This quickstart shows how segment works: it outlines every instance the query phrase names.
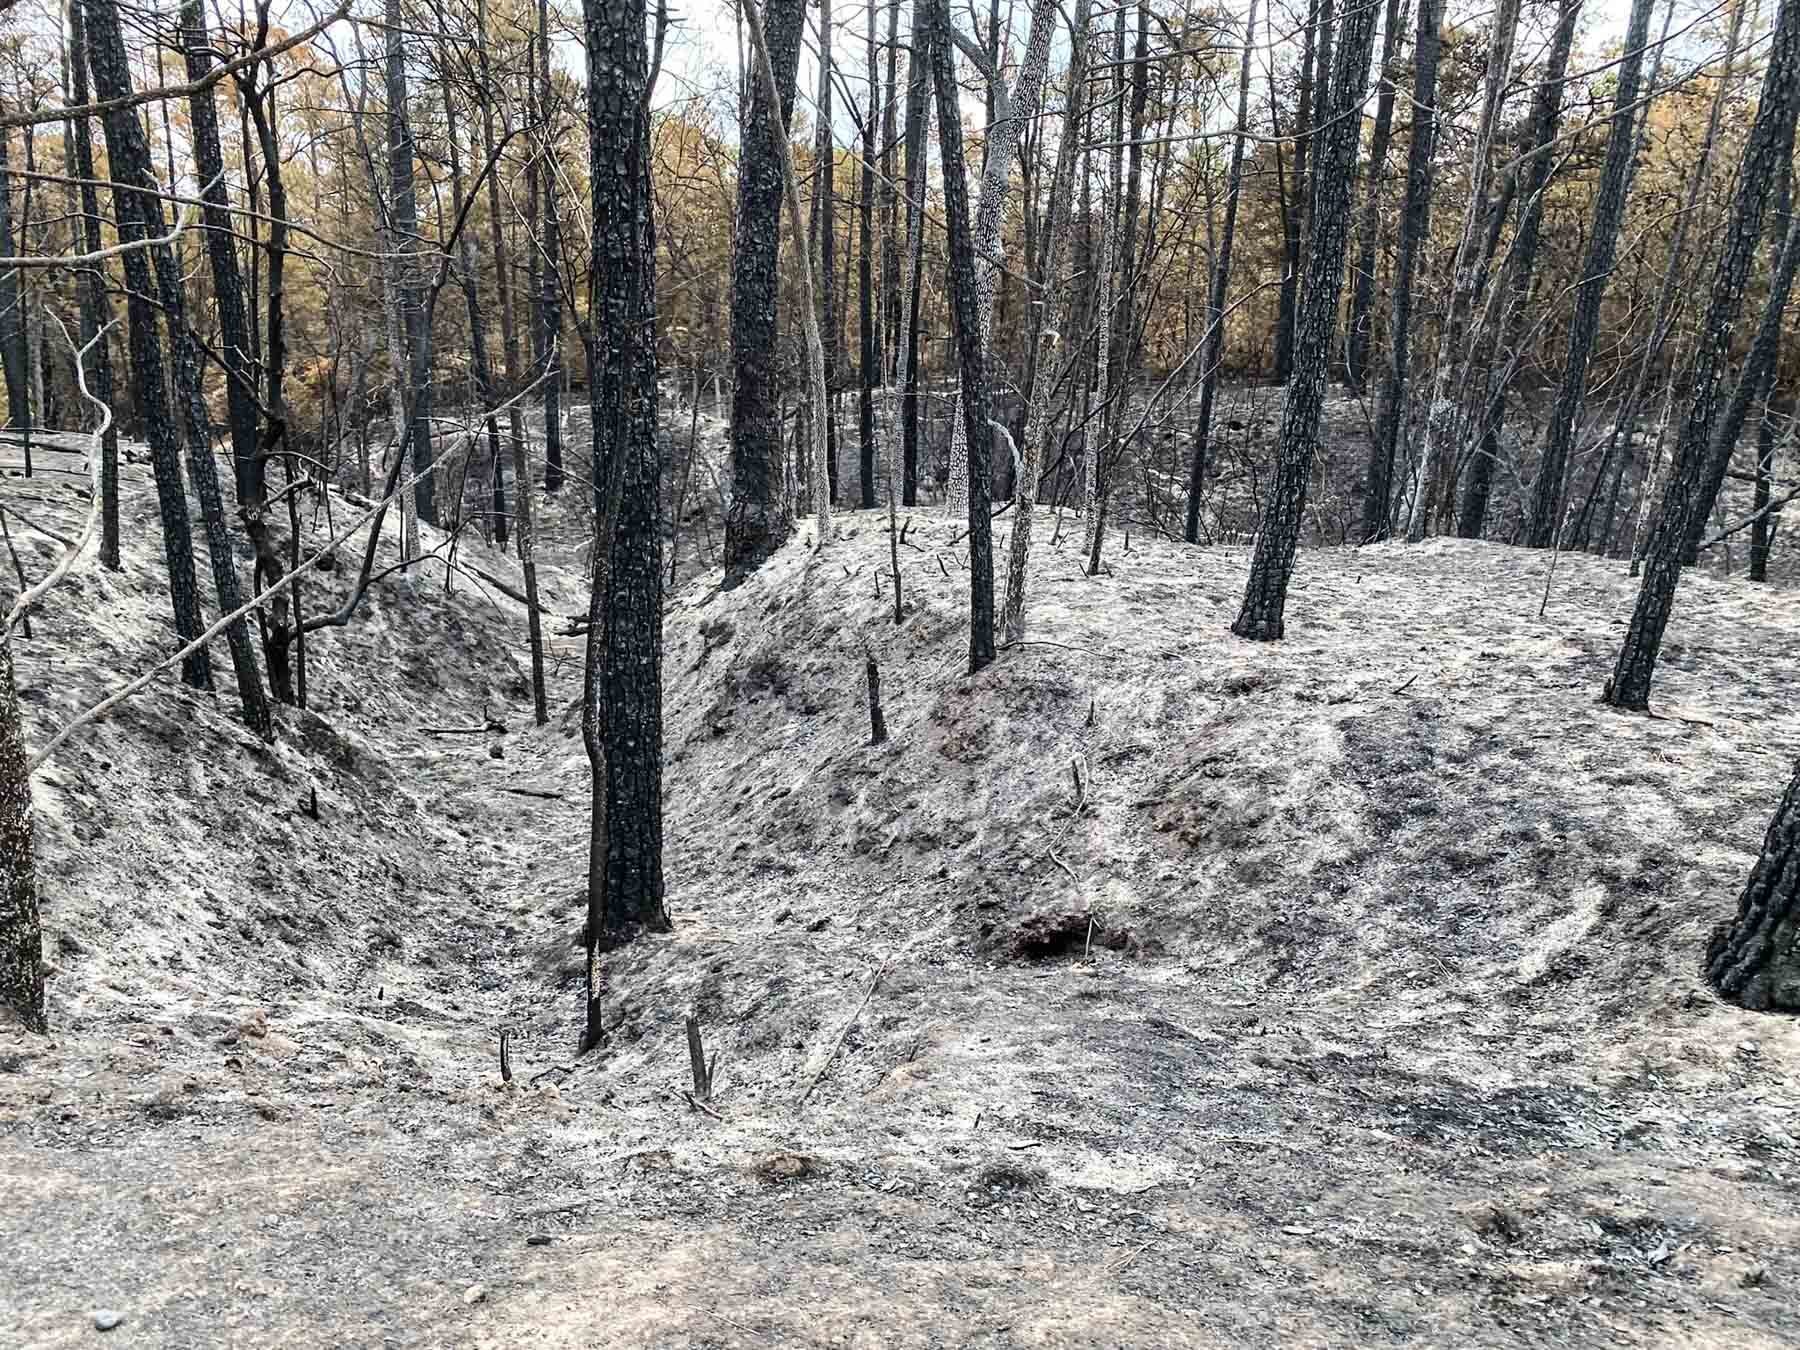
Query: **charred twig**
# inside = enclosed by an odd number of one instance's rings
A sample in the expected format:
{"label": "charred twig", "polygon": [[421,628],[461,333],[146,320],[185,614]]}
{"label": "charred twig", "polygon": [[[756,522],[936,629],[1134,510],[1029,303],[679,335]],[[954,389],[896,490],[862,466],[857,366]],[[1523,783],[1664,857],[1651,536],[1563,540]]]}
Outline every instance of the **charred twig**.
{"label": "charred twig", "polygon": [[696,1098],[692,1091],[684,1091],[683,1096],[691,1108],[721,1122],[725,1120],[724,1116],[704,1102]]}
{"label": "charred twig", "polygon": [[876,972],[856,1009],[840,1028],[826,1056],[800,1098],[799,1105],[804,1105],[817,1087],[835,1059],[837,1052],[849,1030],[860,1017],[873,995],[892,957],[891,951]]}
{"label": "charred twig", "polygon": [[[8,512],[4,509],[0,509],[0,535],[4,535],[4,540],[18,579],[21,596],[29,589],[23,567],[11,537],[6,521]],[[21,631],[24,637],[29,638],[33,636],[28,609],[21,609],[20,614]]]}
{"label": "charred twig", "polygon": [[701,1031],[697,1018],[691,1015],[686,1018],[686,1031],[694,1088],[689,1100],[710,1101],[713,1085],[713,1069],[716,1065],[716,1051],[713,1062],[709,1063],[705,1055]]}
{"label": "charred twig", "polygon": [[9,502],[1,509],[20,521],[22,525],[60,544],[65,548],[77,548],[76,542],[46,527],[19,511],[17,507]]}

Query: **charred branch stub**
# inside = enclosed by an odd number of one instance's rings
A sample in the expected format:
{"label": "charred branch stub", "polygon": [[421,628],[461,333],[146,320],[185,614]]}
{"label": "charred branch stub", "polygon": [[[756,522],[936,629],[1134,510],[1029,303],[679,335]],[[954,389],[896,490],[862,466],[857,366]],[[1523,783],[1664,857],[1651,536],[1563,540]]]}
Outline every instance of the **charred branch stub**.
{"label": "charred branch stub", "polygon": [[866,654],[866,681],[871,730],[870,744],[879,745],[887,741],[887,731],[881,701],[880,671],[872,654]]}

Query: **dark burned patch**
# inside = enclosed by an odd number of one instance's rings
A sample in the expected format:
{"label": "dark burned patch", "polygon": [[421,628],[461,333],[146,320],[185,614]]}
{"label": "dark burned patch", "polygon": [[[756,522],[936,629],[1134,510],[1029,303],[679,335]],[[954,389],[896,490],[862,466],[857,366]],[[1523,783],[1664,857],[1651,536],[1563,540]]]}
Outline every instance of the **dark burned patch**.
{"label": "dark burned patch", "polygon": [[975,1185],[993,1191],[1019,1191],[1031,1189],[1044,1184],[1048,1179],[1048,1173],[1043,1167],[1026,1164],[1011,1158],[1001,1158],[987,1163],[978,1170],[974,1179]]}
{"label": "dark burned patch", "polygon": [[1027,961],[1048,961],[1081,954],[1094,948],[1122,951],[1137,951],[1141,945],[1130,929],[1108,923],[1102,916],[1086,910],[1064,909],[1041,909],[1020,919],[1005,933],[1004,944],[1014,958]]}
{"label": "dark burned patch", "polygon": [[295,724],[296,736],[302,746],[310,752],[345,770],[354,770],[357,766],[357,752],[351,741],[325,718],[315,711],[309,709],[299,711]]}
{"label": "dark burned patch", "polygon": [[817,1175],[819,1169],[818,1160],[808,1155],[796,1152],[782,1151],[761,1157],[753,1163],[751,1171],[760,1181],[770,1185],[781,1185],[795,1182]]}

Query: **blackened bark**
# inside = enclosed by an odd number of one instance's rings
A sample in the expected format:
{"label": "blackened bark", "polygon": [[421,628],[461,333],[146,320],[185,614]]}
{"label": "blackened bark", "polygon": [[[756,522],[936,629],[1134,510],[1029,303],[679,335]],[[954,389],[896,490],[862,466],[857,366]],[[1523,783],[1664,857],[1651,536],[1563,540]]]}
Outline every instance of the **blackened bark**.
{"label": "blackened bark", "polygon": [[1673,606],[1691,511],[1703,516],[1710,503],[1704,496],[1710,435],[1732,336],[1761,234],[1768,197],[1781,162],[1791,156],[1800,88],[1800,0],[1782,0],[1769,44],[1768,63],[1756,117],[1745,145],[1732,212],[1726,223],[1707,307],[1697,338],[1688,412],[1676,447],[1673,468],[1646,552],[1642,585],[1629,628],[1603,699],[1615,707],[1646,711],[1658,650]]}
{"label": "blackened bark", "polygon": [[1600,309],[1615,260],[1634,163],[1636,104],[1643,56],[1654,0],[1633,0],[1622,56],[1617,71],[1612,118],[1587,250],[1575,289],[1575,303],[1559,397],[1553,410],[1533,491],[1530,521],[1525,542],[1533,548],[1549,547],[1555,540],[1560,521],[1564,477],[1577,432],[1577,422],[1585,401],[1591,353],[1599,331]]}
{"label": "blackened bark", "polygon": [[802,0],[768,0],[762,16],[781,107],[771,108],[759,80],[750,82],[750,116],[741,139],[731,321],[734,374],[731,427],[732,495],[725,525],[725,562],[728,581],[742,578],[782,545],[792,528],[782,500],[777,264],[780,236],[783,187],[779,137],[785,136],[792,110],[804,6]]}
{"label": "blackened bark", "polygon": [[[545,428],[545,493],[559,492],[565,478],[561,417],[561,390],[563,363],[560,345],[561,324],[560,263],[562,247],[557,175],[554,171],[554,92],[550,76],[548,0],[538,0],[539,39],[537,45],[538,108],[541,119],[542,254],[537,271],[539,289],[536,299],[536,318],[541,375],[547,377],[543,387],[543,409]],[[597,465],[590,468],[597,484],[599,472]]]}
{"label": "blackened bark", "polygon": [[[1752,510],[1755,516],[1752,524],[1748,566],[1748,578],[1754,582],[1766,582],[1772,532],[1769,507],[1776,452],[1776,420],[1771,406],[1779,363],[1778,349],[1774,358],[1765,367],[1761,384],[1755,395],[1755,404],[1763,410],[1759,422]],[[1792,160],[1782,164],[1776,192],[1775,216],[1778,230],[1783,222],[1791,223],[1794,210],[1792,191]],[[1790,401],[1788,417],[1794,416],[1796,405]]]}
{"label": "blackened bark", "polygon": [[1275,479],[1269,486],[1243,605],[1231,631],[1252,640],[1274,640],[1284,635],[1283,610],[1304,512],[1330,358],[1336,335],[1360,126],[1358,111],[1364,98],[1373,43],[1374,9],[1364,4],[1345,13],[1334,66],[1327,86],[1333,94],[1318,132],[1318,194],[1310,220],[1306,275],[1296,322],[1294,368],[1284,408]]}
{"label": "blackened bark", "polygon": [[[1311,182],[1308,169],[1315,93],[1315,67],[1318,53],[1317,28],[1321,13],[1320,0],[1312,0],[1305,26],[1295,122],[1292,131],[1294,143],[1291,181],[1278,172],[1283,232],[1284,271],[1279,291],[1277,322],[1274,338],[1274,373],[1277,383],[1286,383],[1293,373],[1298,297],[1303,263],[1301,248],[1306,228],[1307,201]],[[1319,97],[1320,104],[1327,102],[1322,92]]]}
{"label": "blackened bark", "polygon": [[[901,378],[903,386],[901,405],[902,437],[902,504],[909,507],[918,505],[920,416],[918,393],[920,367],[919,336],[923,285],[911,287],[903,322],[908,330],[903,344],[907,355]],[[909,183],[915,178],[914,163],[924,167],[929,98],[929,77],[926,54],[923,50],[922,26],[916,26],[909,68],[909,79],[904,128],[905,152]],[[912,236],[913,255],[908,264],[916,276],[922,255],[923,231]]]}
{"label": "blackened bark", "polygon": [[424,298],[421,251],[413,162],[415,145],[411,123],[405,67],[405,44],[399,0],[387,0],[386,63],[390,207],[395,247],[401,252],[402,283],[400,305],[407,347],[406,402],[410,417],[406,432],[415,474],[414,501],[418,520],[428,524],[438,523],[435,502],[430,406],[431,334]]}
{"label": "blackened bark", "polygon": [[1255,0],[1251,0],[1246,20],[1244,53],[1240,65],[1237,115],[1228,181],[1226,211],[1217,257],[1212,271],[1202,372],[1202,385],[1190,468],[1185,526],[1186,542],[1198,543],[1200,511],[1206,474],[1212,414],[1225,340],[1225,309],[1241,191],[1256,11]]}
{"label": "blackened bark", "polygon": [[924,0],[927,17],[924,27],[938,112],[939,143],[943,166],[944,206],[950,254],[950,291],[958,345],[968,459],[969,568],[971,589],[970,670],[972,674],[993,661],[995,653],[992,544],[989,509],[992,430],[981,340],[974,253],[964,166],[959,92],[953,68],[948,0]]}
{"label": "blackened bark", "polygon": [[[135,402],[148,444],[157,488],[172,606],[180,644],[188,645],[204,631],[177,432],[170,419],[151,270],[144,247],[131,248],[121,257],[127,288],[128,338]],[[105,112],[104,121],[118,235],[122,243],[135,243],[153,237],[160,214],[148,141],[134,108],[119,106]],[[115,0],[84,0],[90,64],[97,98],[108,101],[128,98],[132,92],[127,59]],[[207,648],[201,646],[183,660],[183,682],[202,688],[213,687]]]}
{"label": "blackened bark", "polygon": [[1742,894],[1736,916],[1715,934],[1706,956],[1706,976],[1724,999],[1750,1010],[1800,1012],[1800,771],[1798,767],[1767,829],[1761,851]]}
{"label": "blackened bark", "polygon": [[824,342],[825,382],[827,391],[825,415],[827,480],[832,504],[838,501],[838,435],[836,405],[838,382],[838,314],[834,276],[836,263],[835,164],[831,36],[832,24],[830,0],[818,0],[819,64],[820,81],[817,102],[816,172],[819,176],[815,206],[818,234],[815,246],[819,261],[817,276],[820,304],[820,331]]}
{"label": "blackened bark", "polygon": [[[598,494],[584,730],[595,773],[589,908],[590,954],[642,930],[667,931],[672,927],[664,905],[661,790],[661,535],[653,240],[651,234],[647,93],[648,59],[643,6],[633,0],[585,0],[595,306],[590,393],[593,432],[592,459]],[[590,986],[590,1032],[597,1036],[597,988]]]}
{"label": "blackened bark", "polygon": [[[219,358],[226,374],[226,404],[239,515],[258,559],[254,578],[271,585],[280,582],[285,570],[267,519],[266,461],[259,452],[256,372],[224,174],[223,152],[212,89],[204,89],[190,95],[189,106],[195,164],[201,181],[206,248],[213,281],[213,307],[219,334]],[[294,695],[286,659],[288,604],[285,594],[268,608],[265,626],[272,625],[274,635],[264,648],[272,692],[280,702],[293,703]],[[205,78],[214,59],[201,0],[184,0],[181,17],[186,69],[191,83]],[[204,467],[190,467],[200,492],[210,549],[219,546],[207,493],[198,476],[212,470],[209,450]],[[257,702],[261,705],[260,678],[252,658],[247,671],[237,649],[239,624],[233,626],[231,642],[241,690],[248,675],[257,679]],[[189,386],[190,463],[194,457],[196,387]],[[261,732],[271,728],[265,704],[257,718],[246,701],[246,716]],[[228,612],[242,602],[220,591],[221,604]],[[203,402],[199,407],[201,434],[211,441]],[[234,568],[229,581],[235,594],[237,588]],[[177,381],[183,383],[179,350]],[[215,582],[222,580],[214,557]],[[184,331],[182,345],[192,340]]]}
{"label": "blackened bark", "polygon": [[1370,150],[1368,182],[1358,228],[1359,248],[1352,291],[1346,353],[1346,376],[1351,388],[1360,391],[1366,382],[1373,329],[1373,301],[1376,276],[1382,182],[1387,152],[1391,141],[1393,111],[1396,98],[1396,70],[1402,14],[1402,0],[1387,0],[1380,65],[1380,83]]}
{"label": "blackened bark", "polygon": [[1414,282],[1421,249],[1428,234],[1433,182],[1433,158],[1437,112],[1437,81],[1444,0],[1419,0],[1411,100],[1413,109],[1406,188],[1392,289],[1390,355],[1378,402],[1375,437],[1371,446],[1362,527],[1364,541],[1386,539],[1392,530],[1393,474],[1410,370],[1410,337]]}
{"label": "blackened bark", "polygon": [[1558,20],[1542,78],[1535,93],[1530,122],[1533,157],[1525,167],[1519,202],[1519,220],[1512,248],[1497,357],[1504,371],[1490,398],[1483,421],[1480,445],[1472,460],[1459,509],[1456,534],[1464,539],[1478,539],[1483,531],[1504,420],[1506,386],[1527,331],[1535,318],[1528,305],[1535,270],[1547,189],[1556,163],[1551,147],[1557,136],[1564,96],[1566,71],[1582,0],[1561,0]]}
{"label": "blackened bark", "polygon": [[[198,342],[185,316],[179,265],[172,248],[160,244],[153,250],[160,297],[171,335],[173,390],[186,420],[187,471],[200,506],[210,565],[221,612],[229,615],[241,607],[244,599],[212,452],[212,429],[201,389],[201,356]],[[240,617],[227,626],[226,636],[246,725],[264,741],[273,739],[274,727],[251,640],[248,619]],[[154,216],[150,226],[154,234],[164,233],[160,203],[153,201],[148,205]]]}
{"label": "blackened bark", "polygon": [[861,505],[865,510],[876,506],[876,447],[874,417],[874,397],[880,373],[880,333],[874,295],[875,274],[874,239],[879,82],[876,1],[868,0],[867,57],[869,100],[863,119],[860,226],[862,244],[859,257],[860,389],[859,420]]}
{"label": "blackened bark", "polygon": [[36,883],[34,835],[31,814],[31,797],[10,637],[0,639],[0,1005],[8,1006],[28,1030],[42,1034],[48,1030],[40,911]]}
{"label": "blackened bark", "polygon": [[[457,274],[469,320],[475,398],[481,407],[489,410],[499,401],[488,352],[483,308],[480,301],[479,280],[470,232],[466,229],[459,234]],[[506,542],[501,439],[497,418],[490,412],[484,419],[491,467],[495,538],[502,546]],[[450,84],[443,84],[446,119],[446,139],[450,158],[453,212],[461,219],[466,202],[456,114],[450,95]],[[472,458],[476,451],[472,442],[467,452]]]}
{"label": "blackened bark", "polygon": [[[512,293],[512,265],[502,210],[498,172],[487,174],[488,223],[496,277],[497,302],[500,313],[506,392],[515,396],[523,380]],[[478,31],[477,57],[481,80],[480,97],[483,152],[491,159],[498,151],[493,112],[497,94],[489,59],[486,0],[476,0]],[[543,682],[543,656],[537,615],[535,565],[522,532],[516,535],[530,603],[529,611],[534,689],[539,725],[547,719]],[[516,401],[509,410],[509,430],[521,524],[529,507],[528,453],[522,409]],[[505,543],[504,472],[497,463],[495,484],[496,540]]]}
{"label": "blackened bark", "polygon": [[1688,566],[1696,563],[1706,524],[1730,466],[1731,459],[1755,398],[1773,374],[1780,345],[1782,324],[1800,260],[1800,216],[1792,216],[1778,252],[1761,320],[1733,393],[1712,433],[1700,496],[1689,513],[1682,548],[1682,564]]}
{"label": "blackened bark", "polygon": [[[26,330],[22,308],[20,271],[17,267],[0,266],[0,364],[3,368],[8,401],[8,423],[13,429],[25,431],[27,464],[29,473],[29,448],[32,411],[30,406]],[[19,243],[15,249],[12,221],[10,155],[10,129],[0,129],[0,255],[17,256],[24,254],[22,222]]]}
{"label": "blackened bark", "polygon": [[[202,188],[206,248],[212,276],[219,337],[219,358],[226,372],[226,410],[232,448],[236,492],[241,510],[266,501],[264,462],[257,455],[258,410],[242,279],[236,255],[222,147],[213,92],[208,88],[190,95],[189,104],[195,162]],[[184,0],[181,13],[182,38],[189,81],[198,82],[211,70],[214,57],[201,0]]]}
{"label": "blackened bark", "polygon": [[[118,438],[115,415],[101,435],[101,531],[100,558],[103,566],[114,571],[121,570],[118,497]],[[73,118],[74,175],[79,178],[84,241],[88,252],[98,252],[103,246],[89,117]],[[99,267],[84,269],[81,280],[81,332],[84,345],[112,323],[113,315],[105,277]],[[78,0],[69,6],[71,94],[75,107],[88,104],[87,44],[82,6]],[[108,406],[113,405],[115,384],[110,340],[95,341],[86,359],[88,384],[96,398]]]}

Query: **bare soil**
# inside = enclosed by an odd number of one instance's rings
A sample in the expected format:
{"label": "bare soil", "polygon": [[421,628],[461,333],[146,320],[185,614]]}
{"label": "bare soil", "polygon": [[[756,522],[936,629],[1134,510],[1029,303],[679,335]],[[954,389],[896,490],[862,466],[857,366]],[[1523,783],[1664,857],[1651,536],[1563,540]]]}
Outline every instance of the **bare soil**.
{"label": "bare soil", "polygon": [[[608,958],[613,1024],[606,1047],[576,1062],[587,784],[571,638],[559,645],[549,726],[532,727],[517,605],[438,561],[386,579],[359,619],[311,644],[311,705],[265,750],[240,727],[221,648],[216,694],[162,682],[61,749],[35,782],[55,1034],[43,1041],[0,1027],[0,1344],[188,1346],[905,1346],[1800,1345],[1800,1025],[1719,1005],[1697,974],[1708,932],[1730,913],[1800,739],[1793,593],[1700,575],[1685,581],[1650,719],[1611,714],[1596,702],[1634,592],[1621,564],[1563,556],[1540,619],[1546,554],[1456,542],[1304,551],[1280,645],[1230,637],[1248,550],[1115,540],[1099,579],[1079,574],[1079,521],[1040,519],[1028,643],[965,676],[967,557],[955,522],[916,512],[901,551],[906,620],[894,625],[885,516],[850,513],[823,550],[809,530],[736,591],[701,576],[670,597],[665,664],[669,905],[678,928]],[[31,743],[172,645],[147,471],[128,469],[126,572],[83,561],[18,648]],[[66,489],[6,479],[0,497],[65,534],[86,504]],[[683,1018],[693,1012],[719,1056],[714,1100],[691,1105]],[[864,649],[881,662],[890,742],[868,746]],[[548,607],[580,605],[579,566],[547,563]],[[466,560],[512,582],[510,560],[471,540]],[[34,576],[57,547],[32,535],[20,556]],[[513,1028],[511,1084],[498,1077],[499,1029]]]}

